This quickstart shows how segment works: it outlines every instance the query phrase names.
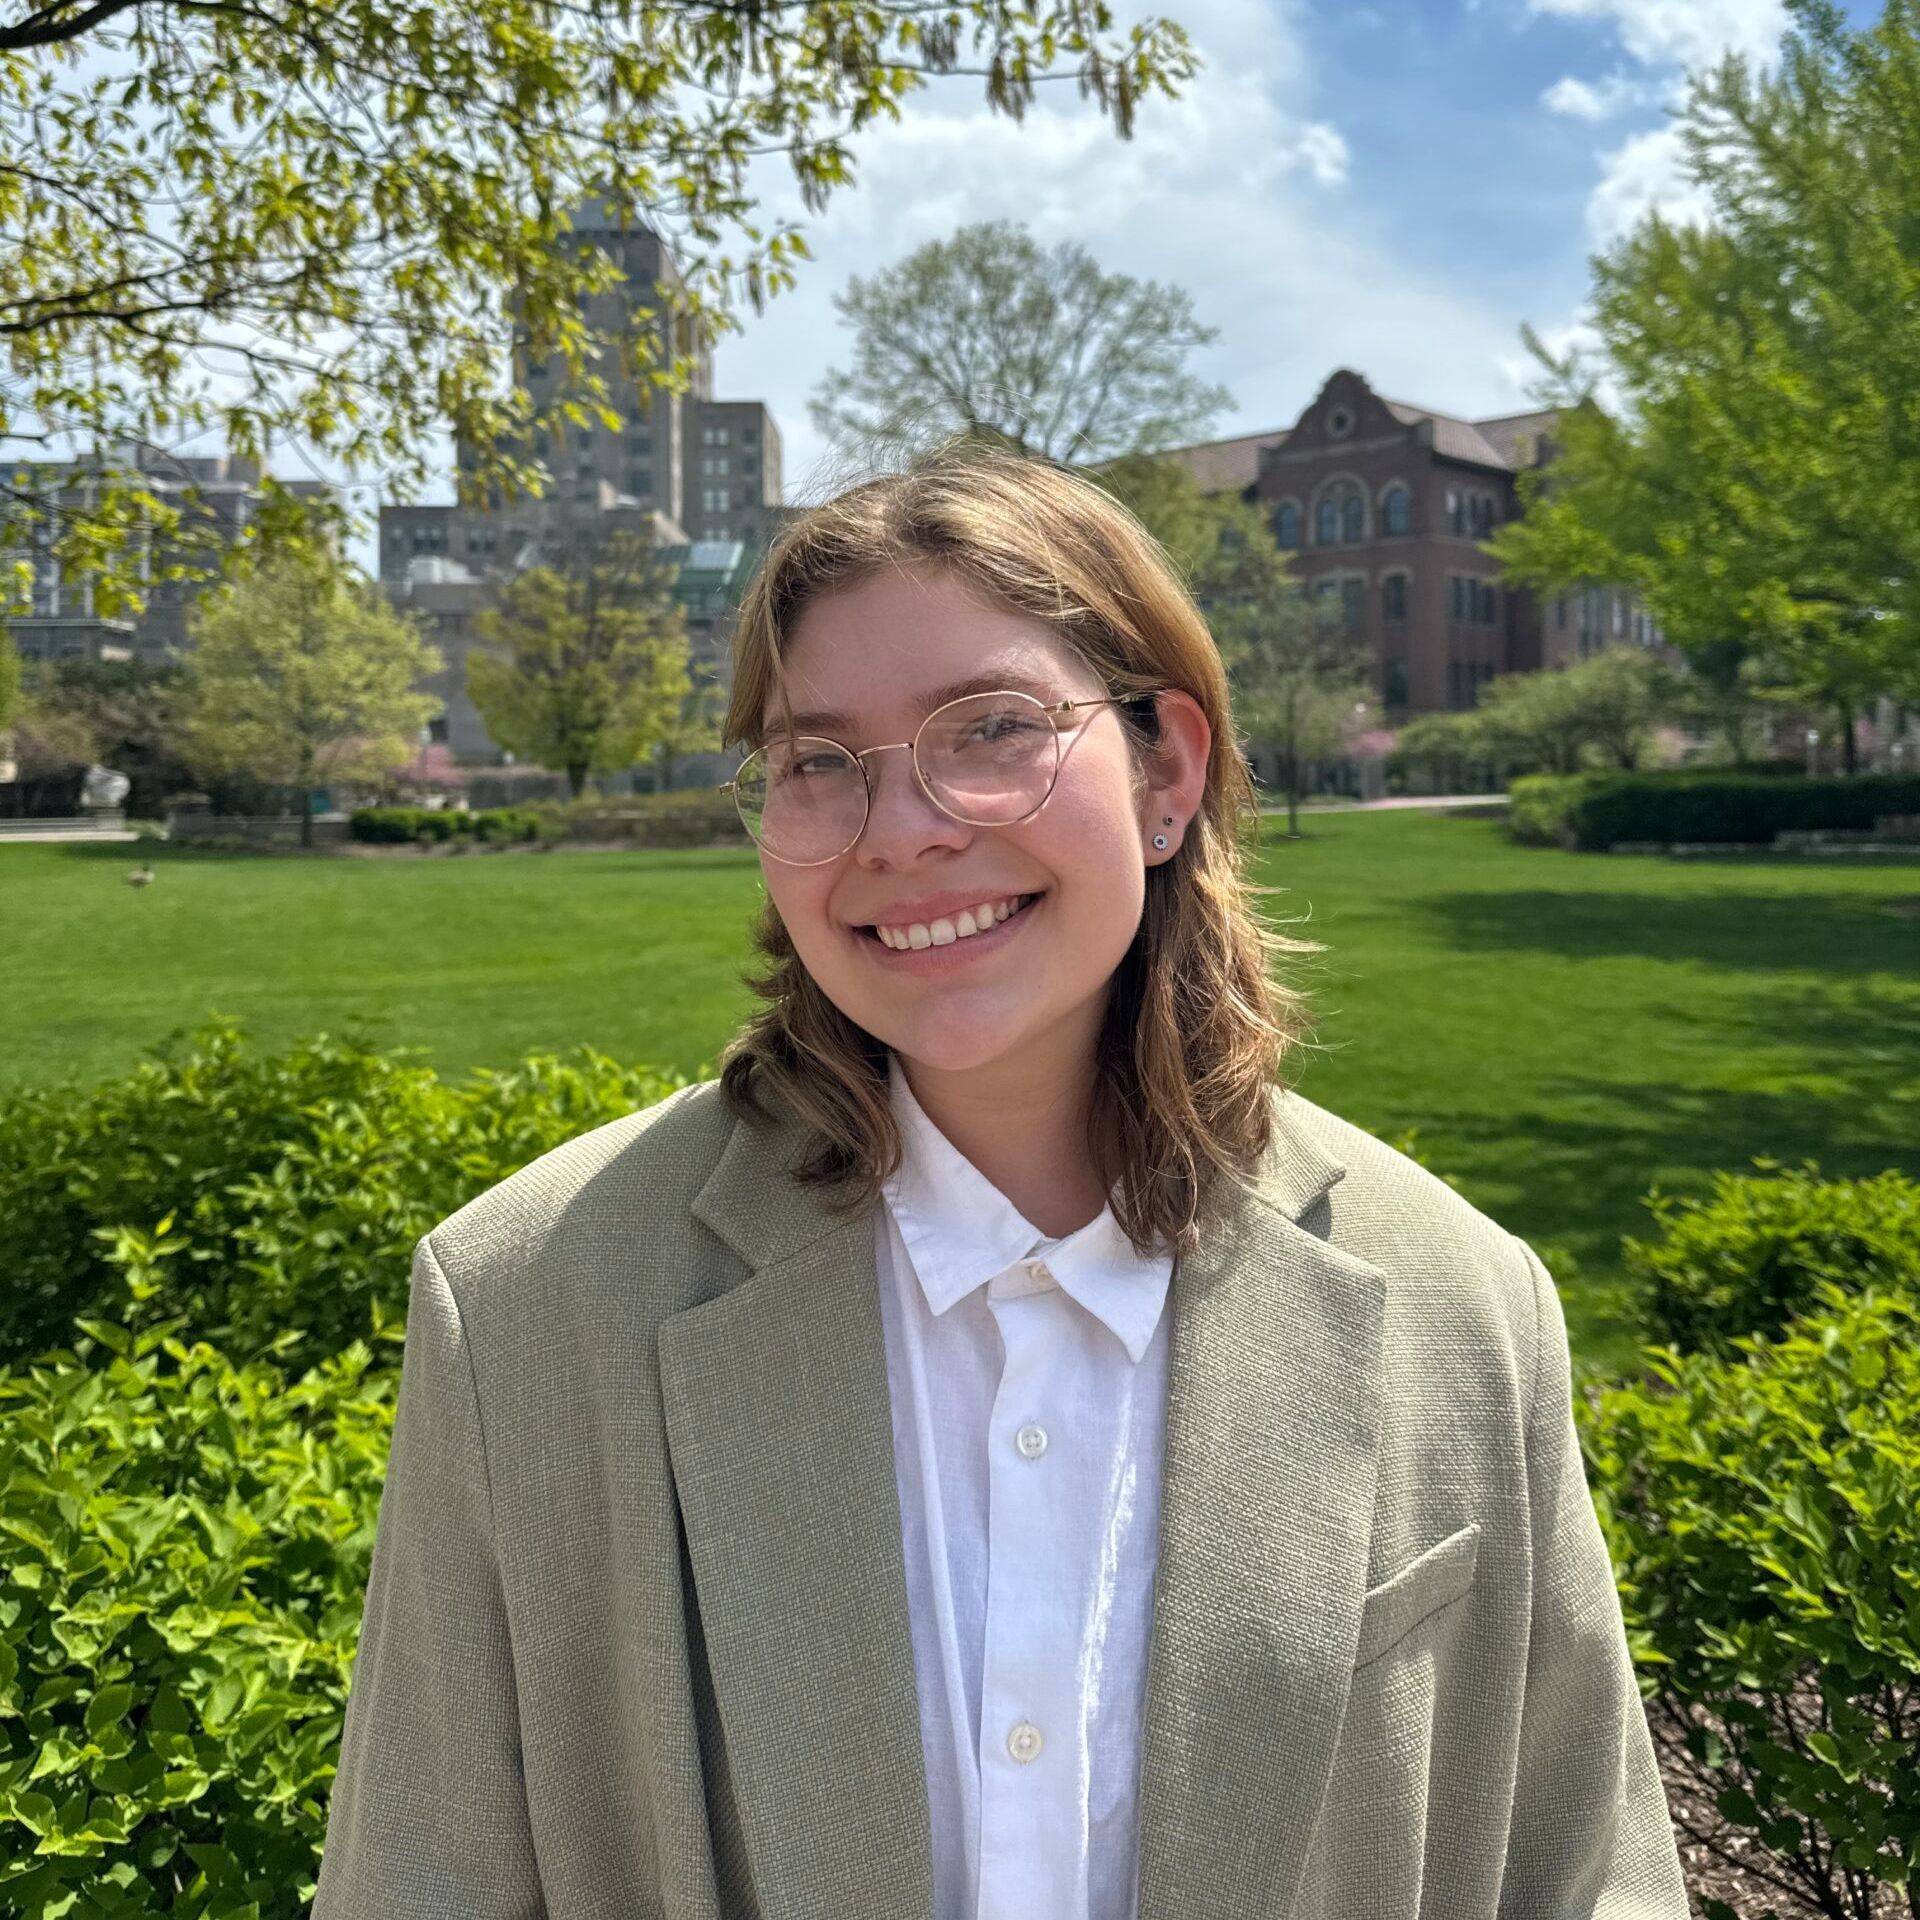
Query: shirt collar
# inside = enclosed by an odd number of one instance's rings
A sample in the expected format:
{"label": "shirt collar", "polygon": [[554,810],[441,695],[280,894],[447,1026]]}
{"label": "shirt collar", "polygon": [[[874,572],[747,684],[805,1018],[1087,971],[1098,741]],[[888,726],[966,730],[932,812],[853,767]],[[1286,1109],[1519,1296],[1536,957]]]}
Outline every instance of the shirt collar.
{"label": "shirt collar", "polygon": [[1142,1259],[1121,1230],[1109,1205],[1091,1222],[1062,1239],[1050,1239],[1023,1217],[1009,1199],[960,1153],[928,1117],[912,1093],[896,1055],[889,1054],[890,1096],[904,1151],[901,1166],[882,1188],[931,1313],[941,1315],[967,1294],[1028,1259],[1040,1257],[1059,1286],[1114,1333],[1136,1364],[1144,1355],[1163,1312],[1173,1265],[1171,1254]]}

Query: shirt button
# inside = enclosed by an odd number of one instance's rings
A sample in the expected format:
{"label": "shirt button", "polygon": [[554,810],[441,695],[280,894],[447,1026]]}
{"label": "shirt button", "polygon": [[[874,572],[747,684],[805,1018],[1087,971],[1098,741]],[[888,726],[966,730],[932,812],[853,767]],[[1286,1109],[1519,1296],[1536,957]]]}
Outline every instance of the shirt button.
{"label": "shirt button", "polygon": [[1050,1283],[1053,1277],[1045,1263],[1036,1261],[1028,1263],[1027,1270],[1029,1275],[1033,1280],[1044,1283]]}
{"label": "shirt button", "polygon": [[1021,1720],[1010,1729],[1007,1740],[1008,1750],[1014,1760],[1022,1764],[1030,1763],[1040,1754],[1043,1744],[1043,1737],[1039,1728],[1029,1721]]}
{"label": "shirt button", "polygon": [[1028,1459],[1038,1459],[1047,1450],[1048,1436],[1045,1429],[1037,1423],[1029,1422],[1021,1427],[1016,1436],[1016,1445],[1021,1454]]}

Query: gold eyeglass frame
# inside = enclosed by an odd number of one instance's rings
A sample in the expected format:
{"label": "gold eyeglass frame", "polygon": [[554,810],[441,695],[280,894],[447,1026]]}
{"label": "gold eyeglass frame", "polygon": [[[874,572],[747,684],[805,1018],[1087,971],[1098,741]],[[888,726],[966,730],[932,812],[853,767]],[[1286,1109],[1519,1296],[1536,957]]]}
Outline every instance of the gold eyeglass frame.
{"label": "gold eyeglass frame", "polygon": [[[829,864],[857,846],[871,818],[872,788],[865,764],[868,755],[890,750],[909,750],[914,777],[930,803],[959,824],[1001,826],[1018,824],[1033,817],[1045,805],[1055,787],[1061,762],[1061,730],[1054,716],[1084,708],[1113,705],[1130,706],[1155,699],[1164,687],[1129,695],[1046,703],[1020,689],[1009,688],[966,694],[943,704],[924,717],[911,741],[872,746],[857,753],[825,735],[795,735],[797,740],[817,740],[834,747],[852,759],[862,774],[865,808],[859,828],[847,845],[818,861],[790,861],[766,848],[754,833],[740,804],[737,778],[721,783],[721,790],[734,793],[736,809],[756,848],[781,864],[805,867]],[[1010,821],[969,821],[945,805],[931,791],[918,760],[917,743],[931,721],[954,706],[1009,694],[1031,702],[1050,719],[1054,732],[1055,760],[1047,791],[1032,809]],[[762,745],[748,755],[748,760],[765,751]]]}

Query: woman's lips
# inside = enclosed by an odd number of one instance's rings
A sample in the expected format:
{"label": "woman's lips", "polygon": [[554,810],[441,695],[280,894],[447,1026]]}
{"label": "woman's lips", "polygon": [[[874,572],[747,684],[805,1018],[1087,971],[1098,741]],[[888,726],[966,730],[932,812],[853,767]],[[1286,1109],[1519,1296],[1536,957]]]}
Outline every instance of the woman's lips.
{"label": "woman's lips", "polygon": [[976,955],[970,950],[978,950],[981,955],[1005,946],[1045,900],[1046,894],[1029,895],[1027,903],[990,930],[959,938],[943,945],[901,949],[887,945],[871,927],[854,934],[881,964],[913,970],[934,970],[965,962]]}

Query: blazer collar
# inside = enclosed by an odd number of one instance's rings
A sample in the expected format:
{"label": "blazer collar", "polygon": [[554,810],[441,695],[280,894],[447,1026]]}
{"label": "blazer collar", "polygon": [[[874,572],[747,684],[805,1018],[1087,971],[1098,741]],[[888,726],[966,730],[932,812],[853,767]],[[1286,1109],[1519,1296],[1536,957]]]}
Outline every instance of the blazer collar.
{"label": "blazer collar", "polygon": [[[661,1323],[659,1354],[668,1439],[721,1722],[762,1911],[775,1920],[933,1920],[931,1850],[871,1213],[836,1219],[785,1174],[804,1139],[797,1124],[737,1124],[692,1211],[748,1264],[747,1278]],[[1304,1224],[1343,1170],[1305,1131],[1291,1095],[1275,1095],[1275,1136],[1263,1166],[1175,1270],[1160,1548],[1149,1652],[1139,1811],[1139,1920],[1212,1920],[1292,1909],[1344,1716],[1365,1591],[1378,1444],[1384,1275]]]}

